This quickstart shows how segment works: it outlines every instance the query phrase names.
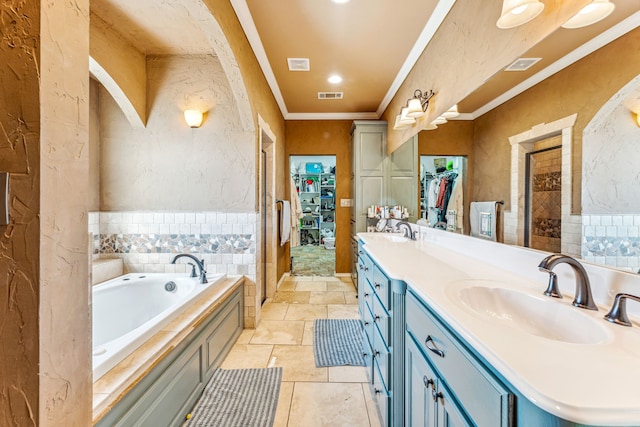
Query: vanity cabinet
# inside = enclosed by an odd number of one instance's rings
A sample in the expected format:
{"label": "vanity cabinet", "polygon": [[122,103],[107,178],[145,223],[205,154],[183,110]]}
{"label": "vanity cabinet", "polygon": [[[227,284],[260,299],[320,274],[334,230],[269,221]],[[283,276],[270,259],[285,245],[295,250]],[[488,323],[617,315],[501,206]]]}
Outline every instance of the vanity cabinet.
{"label": "vanity cabinet", "polygon": [[[359,120],[352,123],[351,134],[352,168],[351,191],[353,202],[351,209],[351,233],[353,237],[359,232],[365,232],[367,228],[367,208],[373,205],[405,206],[410,214],[409,221],[416,221],[418,213],[418,157],[417,150],[418,146],[417,135],[411,138],[389,155],[387,153],[387,121],[375,121]],[[368,225],[375,225],[375,218],[373,223]]]}
{"label": "vanity cabinet", "polygon": [[457,338],[421,301],[416,295],[409,291],[406,297],[406,339],[407,347],[405,363],[405,399],[406,403],[405,410],[407,425],[444,426],[487,426],[494,427],[515,425],[514,396]]}
{"label": "vanity cabinet", "polygon": [[404,353],[405,349],[404,312],[406,285],[402,282],[390,279],[367,253],[362,242],[358,244],[358,300],[360,316],[364,327],[363,352],[371,389],[379,410],[382,426],[404,426]]}

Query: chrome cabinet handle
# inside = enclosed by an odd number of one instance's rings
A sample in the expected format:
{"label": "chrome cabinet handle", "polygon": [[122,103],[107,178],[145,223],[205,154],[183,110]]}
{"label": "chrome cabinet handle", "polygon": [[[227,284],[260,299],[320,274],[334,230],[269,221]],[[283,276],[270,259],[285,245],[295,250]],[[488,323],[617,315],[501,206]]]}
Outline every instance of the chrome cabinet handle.
{"label": "chrome cabinet handle", "polygon": [[435,385],[433,379],[428,378],[425,374],[423,377],[423,381],[425,388],[435,387]]}
{"label": "chrome cabinet handle", "polygon": [[380,394],[382,391],[380,389],[374,388],[374,393],[376,394]]}
{"label": "chrome cabinet handle", "polygon": [[374,287],[378,289],[382,288],[381,287],[381,283],[375,282],[374,283]]}
{"label": "chrome cabinet handle", "polygon": [[[428,335],[425,341],[425,346],[432,352],[443,358],[445,357],[445,355],[443,351],[437,348],[433,339],[430,334]],[[429,344],[431,343],[432,345]]]}
{"label": "chrome cabinet handle", "polygon": [[364,294],[365,299],[367,296],[368,298],[370,294],[366,292]]}
{"label": "chrome cabinet handle", "polygon": [[379,315],[376,315],[374,321],[379,322],[381,318],[380,317]]}
{"label": "chrome cabinet handle", "polygon": [[434,389],[432,391],[432,397],[435,403],[439,399],[443,399],[443,395],[442,392],[437,392],[436,394],[435,388],[434,386]]}

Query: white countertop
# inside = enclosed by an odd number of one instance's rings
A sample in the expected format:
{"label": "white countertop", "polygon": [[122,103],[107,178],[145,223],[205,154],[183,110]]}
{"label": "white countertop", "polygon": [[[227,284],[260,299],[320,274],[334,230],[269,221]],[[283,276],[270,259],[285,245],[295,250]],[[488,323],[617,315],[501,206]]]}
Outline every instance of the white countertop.
{"label": "white countertop", "polygon": [[[599,312],[572,307],[573,295],[564,292],[564,298],[558,299],[542,296],[548,282],[548,274],[537,272],[537,262],[524,274],[517,274],[510,268],[499,268],[495,264],[510,263],[512,267],[523,261],[516,259],[523,250],[505,245],[484,244],[482,256],[491,257],[495,247],[500,253],[500,261],[486,262],[474,256],[465,255],[427,240],[400,242],[387,241],[374,233],[358,233],[368,253],[390,278],[402,280],[492,366],[523,395],[535,405],[556,416],[573,422],[591,425],[624,426],[640,425],[640,326],[636,321],[633,328],[615,325],[602,319],[611,306],[599,303]],[[459,298],[459,290],[474,284],[477,279],[478,285],[516,290],[549,303],[566,305],[560,310],[571,310],[570,315],[591,317],[590,330],[585,334],[600,337],[595,344],[574,344],[538,336],[489,318],[471,310]],[[483,246],[476,238],[457,236],[458,241]],[[540,260],[547,254],[529,251],[529,255]],[[608,292],[600,291],[593,294],[612,294],[616,284]],[[605,273],[594,275],[605,277]]]}

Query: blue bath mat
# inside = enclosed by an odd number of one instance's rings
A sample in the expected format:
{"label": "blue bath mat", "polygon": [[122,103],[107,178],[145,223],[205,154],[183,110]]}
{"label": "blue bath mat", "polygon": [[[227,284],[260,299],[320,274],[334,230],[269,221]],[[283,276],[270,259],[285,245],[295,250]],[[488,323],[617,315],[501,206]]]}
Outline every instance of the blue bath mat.
{"label": "blue bath mat", "polygon": [[316,367],[343,366],[364,366],[365,362],[362,355],[363,337],[363,329],[360,320],[354,319],[316,319],[314,323],[314,355]]}
{"label": "blue bath mat", "polygon": [[191,418],[186,423],[185,427],[271,427],[274,423],[282,375],[282,367],[275,368],[243,369],[217,369],[206,386],[200,399],[193,409]]}

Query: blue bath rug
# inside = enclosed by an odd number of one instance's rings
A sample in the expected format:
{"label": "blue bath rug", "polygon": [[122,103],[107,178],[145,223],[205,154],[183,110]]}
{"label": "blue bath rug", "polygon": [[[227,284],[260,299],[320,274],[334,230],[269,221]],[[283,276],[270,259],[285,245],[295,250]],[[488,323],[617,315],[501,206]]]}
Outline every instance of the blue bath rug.
{"label": "blue bath rug", "polygon": [[206,386],[200,399],[193,409],[191,418],[186,423],[185,427],[272,427],[274,422],[282,376],[282,367],[275,368],[241,369],[217,369]]}
{"label": "blue bath rug", "polygon": [[364,366],[365,362],[362,354],[363,338],[363,328],[360,320],[354,319],[316,319],[314,323],[314,337],[313,341],[314,355],[316,367],[343,366]]}

